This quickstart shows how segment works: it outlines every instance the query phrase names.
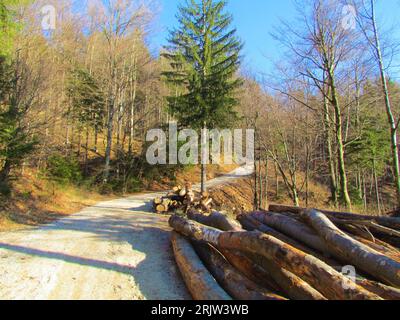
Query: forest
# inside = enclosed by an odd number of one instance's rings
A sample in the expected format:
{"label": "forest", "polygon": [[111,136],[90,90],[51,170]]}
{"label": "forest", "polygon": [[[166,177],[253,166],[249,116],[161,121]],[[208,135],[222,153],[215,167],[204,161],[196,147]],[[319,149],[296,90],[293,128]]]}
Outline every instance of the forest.
{"label": "forest", "polygon": [[[237,36],[234,19],[226,10],[226,1],[188,0],[177,10],[179,25],[169,33],[168,44],[156,55],[147,43],[154,33],[160,7],[156,0],[91,0],[77,10],[73,0],[1,0],[0,8],[0,201],[5,204],[12,200],[18,180],[26,174],[53,184],[88,188],[102,194],[128,194],[147,189],[149,182],[167,177],[173,181],[177,172],[188,169],[180,165],[151,166],[146,161],[146,134],[150,129],[167,127],[170,121],[177,121],[181,128],[199,130],[203,128],[250,128],[256,131],[256,154],[255,173],[251,180],[255,208],[267,208],[271,202],[282,202],[297,206],[313,207],[318,193],[326,195],[322,207],[339,208],[362,213],[382,214],[400,208],[400,172],[398,134],[400,119],[400,86],[396,78],[396,54],[400,43],[384,25],[376,13],[379,0],[320,0],[294,1],[298,11],[298,22],[284,21],[264,33],[272,33],[277,46],[282,47],[282,57],[275,64],[274,73],[266,75],[247,70],[243,62],[243,47],[246,41]],[[344,15],[343,8],[355,8],[355,15]],[[203,164],[201,178],[205,181],[207,168]]]}

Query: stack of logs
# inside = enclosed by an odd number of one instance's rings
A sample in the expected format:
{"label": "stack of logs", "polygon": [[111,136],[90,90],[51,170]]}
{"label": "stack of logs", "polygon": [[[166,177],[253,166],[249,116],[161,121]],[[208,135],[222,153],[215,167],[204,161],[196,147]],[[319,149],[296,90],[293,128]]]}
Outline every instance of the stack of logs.
{"label": "stack of logs", "polygon": [[167,194],[166,196],[154,199],[153,205],[155,210],[158,214],[177,213],[181,212],[185,214],[191,209],[195,209],[200,212],[207,213],[211,212],[212,206],[213,201],[208,192],[201,193],[193,190],[192,185],[188,183],[185,187],[179,186],[174,187],[172,191]]}
{"label": "stack of logs", "polygon": [[207,216],[189,208],[188,219],[175,215],[170,218],[170,226],[174,229],[171,240],[176,261],[185,282],[194,299],[199,300],[336,300],[400,300],[400,218],[364,216],[347,213],[304,209],[281,206],[270,206],[269,211],[252,212],[238,215],[237,221],[215,212]]}

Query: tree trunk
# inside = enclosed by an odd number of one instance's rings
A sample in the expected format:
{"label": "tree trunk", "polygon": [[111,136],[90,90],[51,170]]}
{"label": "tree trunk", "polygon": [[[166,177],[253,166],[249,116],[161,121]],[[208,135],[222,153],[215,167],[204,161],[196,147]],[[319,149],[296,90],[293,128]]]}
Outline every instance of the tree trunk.
{"label": "tree trunk", "polygon": [[278,168],[276,162],[274,162],[275,174],[275,193],[276,199],[279,199],[279,173]]}
{"label": "tree trunk", "polygon": [[114,108],[113,101],[110,105],[109,110],[108,120],[107,127],[107,141],[105,157],[105,167],[103,177],[103,183],[107,183],[109,178],[110,172],[111,152],[113,136],[114,122]]}
{"label": "tree trunk", "polygon": [[194,300],[233,300],[216,282],[199,258],[189,241],[174,231],[172,234],[171,240],[176,261],[188,289]]}
{"label": "tree trunk", "polygon": [[324,242],[320,238],[311,228],[293,218],[283,215],[277,213],[267,212],[253,212],[250,216],[262,223],[274,229],[279,231],[292,238],[305,244],[311,248],[320,252],[321,253],[326,254],[329,252],[328,248]]}
{"label": "tree trunk", "polygon": [[361,270],[373,276],[387,284],[400,288],[400,262],[395,261],[355,240],[337,228],[324,214],[314,210],[310,210],[302,212],[302,217],[308,222],[319,235],[328,244],[330,251],[335,253],[335,255],[359,268]]}
{"label": "tree trunk", "polygon": [[215,211],[208,216],[199,213],[195,210],[191,209],[188,213],[188,218],[192,220],[196,221],[202,224],[224,231],[243,231],[239,223],[235,221],[230,219],[224,215],[220,213]]}
{"label": "tree trunk", "polygon": [[88,162],[89,144],[89,126],[87,125],[86,131],[85,148],[84,165],[84,175],[87,176],[88,174]]}
{"label": "tree trunk", "polygon": [[256,283],[258,283],[265,288],[270,289],[279,294],[281,294],[281,288],[276,282],[272,276],[270,272],[268,272],[263,268],[257,264],[256,264],[248,257],[244,254],[239,251],[226,250],[222,249],[221,252],[232,265],[244,275],[249,279]]}
{"label": "tree trunk", "polygon": [[170,218],[170,225],[177,231],[196,240],[208,242],[217,247],[225,249],[239,250],[259,255],[271,260],[275,263],[300,277],[327,298],[344,300],[349,299],[355,300],[362,299],[374,299],[379,300],[379,297],[367,291],[354,283],[347,286],[343,285],[349,283],[349,279],[328,265],[318,259],[299,250],[273,237],[256,232],[222,232],[218,230],[202,226],[194,222],[175,216]]}
{"label": "tree trunk", "polygon": [[237,300],[286,300],[286,299],[262,287],[253,282],[242,275],[213,247],[208,244],[198,242],[194,242],[194,247],[196,251],[213,276],[225,291],[232,297]]}
{"label": "tree trunk", "polygon": [[377,174],[376,169],[376,162],[374,158],[373,160],[373,174],[375,185],[375,194],[377,206],[377,208],[380,216],[382,212],[381,209],[380,201],[379,190],[379,186]]}
{"label": "tree trunk", "polygon": [[207,166],[209,153],[207,149],[208,149],[208,139],[206,131],[207,127],[206,123],[205,122],[203,126],[202,137],[202,151],[201,149],[202,154],[201,161],[202,159],[201,168],[201,193],[203,193],[207,191],[206,185],[207,179]]}
{"label": "tree trunk", "polygon": [[[369,221],[374,221],[379,224],[391,228],[396,229],[400,229],[400,218],[392,217],[379,216],[367,215],[361,215],[349,213],[324,210],[319,210],[323,213],[330,217],[336,218],[338,219],[362,221],[362,220]],[[303,208],[293,207],[281,205],[269,205],[269,211],[276,213],[289,213],[300,214],[307,209]]]}
{"label": "tree trunk", "polygon": [[380,72],[382,86],[382,90],[385,98],[385,103],[389,126],[390,126],[391,142],[392,157],[394,176],[397,194],[397,204],[400,208],[400,173],[399,154],[399,150],[397,140],[397,132],[398,128],[393,114],[392,109],[387,81],[386,73],[382,54],[380,41],[376,22],[375,11],[375,5],[374,0],[371,0],[372,19],[372,23],[374,35],[374,40],[375,42],[374,47],[377,56]]}
{"label": "tree trunk", "polygon": [[257,230],[263,233],[267,234],[276,238],[304,252],[312,255],[323,261],[333,267],[337,267],[341,265],[340,263],[334,260],[329,258],[323,254],[320,253],[308,246],[303,245],[302,241],[298,241],[293,238],[289,237],[282,233],[266,225],[254,218],[250,215],[239,215],[238,219],[246,230],[251,231]]}
{"label": "tree trunk", "polygon": [[134,68],[135,68],[133,76],[131,80],[131,98],[130,119],[130,125],[129,144],[129,154],[132,154],[133,149],[134,133],[134,113],[135,105],[137,90],[137,69],[136,58],[135,56],[134,63]]}
{"label": "tree trunk", "polygon": [[266,209],[268,207],[269,203],[269,196],[268,192],[269,186],[269,167],[268,169],[269,164],[268,157],[265,161],[265,185],[264,189],[265,193],[264,202],[264,209]]}
{"label": "tree trunk", "polygon": [[329,171],[330,183],[331,199],[336,209],[338,206],[337,183],[336,182],[336,168],[333,154],[332,141],[331,124],[328,105],[327,96],[328,92],[326,92],[323,97],[324,101],[323,103],[324,107],[324,118],[325,136],[327,147],[328,155]]}
{"label": "tree trunk", "polygon": [[0,182],[6,185],[8,185],[10,177],[11,167],[11,162],[7,159],[4,164],[2,169],[0,172]]}
{"label": "tree trunk", "polygon": [[329,71],[329,77],[331,89],[332,102],[335,112],[336,130],[335,134],[338,151],[338,161],[340,184],[340,196],[341,200],[346,207],[347,208],[351,209],[351,200],[348,192],[348,188],[347,175],[345,167],[345,152],[343,140],[342,123],[342,116],[338,98],[336,88],[335,78],[332,68]]}
{"label": "tree trunk", "polygon": [[361,280],[357,280],[357,283],[364,288],[369,291],[376,294],[377,295],[386,300],[400,300],[400,290],[377,282],[365,279]]}

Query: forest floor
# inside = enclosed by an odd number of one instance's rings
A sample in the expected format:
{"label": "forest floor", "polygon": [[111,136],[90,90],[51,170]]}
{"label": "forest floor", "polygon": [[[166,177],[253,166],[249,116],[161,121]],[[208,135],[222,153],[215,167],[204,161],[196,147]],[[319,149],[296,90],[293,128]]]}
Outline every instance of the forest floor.
{"label": "forest floor", "polygon": [[[170,248],[168,217],[151,214],[152,208],[152,201],[159,193],[147,193],[116,200],[100,202],[79,212],[41,227],[30,227],[23,230],[1,233],[0,248],[0,299],[137,299],[189,299],[190,297],[181,279]],[[210,188],[227,184],[252,172],[252,166],[237,169],[230,173],[208,182]]]}

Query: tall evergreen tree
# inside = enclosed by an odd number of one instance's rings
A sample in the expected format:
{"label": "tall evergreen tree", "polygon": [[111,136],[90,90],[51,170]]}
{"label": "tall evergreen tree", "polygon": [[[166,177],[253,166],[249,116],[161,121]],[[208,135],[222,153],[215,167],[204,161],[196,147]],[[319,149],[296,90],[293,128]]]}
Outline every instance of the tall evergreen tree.
{"label": "tall evergreen tree", "polygon": [[[216,128],[230,125],[237,118],[234,108],[237,103],[234,94],[237,88],[241,85],[242,81],[235,76],[240,64],[240,52],[243,45],[236,35],[236,29],[232,28],[232,16],[225,12],[227,1],[203,0],[199,1],[193,0],[187,0],[184,6],[179,7],[178,19],[179,27],[171,31],[167,51],[163,56],[170,62],[171,69],[164,73],[168,82],[172,83],[176,88],[175,94],[168,98],[170,113],[179,121],[182,126],[198,129],[209,127]],[[206,167],[203,163],[202,168],[202,190],[205,191]]]}

